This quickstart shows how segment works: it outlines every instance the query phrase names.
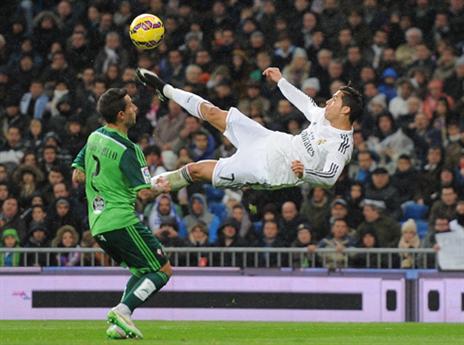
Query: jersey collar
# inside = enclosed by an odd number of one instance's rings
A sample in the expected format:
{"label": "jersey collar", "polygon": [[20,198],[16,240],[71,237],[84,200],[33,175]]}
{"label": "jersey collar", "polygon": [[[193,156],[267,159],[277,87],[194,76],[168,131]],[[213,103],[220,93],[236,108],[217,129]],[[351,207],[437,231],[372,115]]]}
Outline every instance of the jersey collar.
{"label": "jersey collar", "polygon": [[109,127],[106,125],[105,124],[104,129],[110,132],[116,133],[124,138],[128,139],[128,136],[124,133],[116,129]]}

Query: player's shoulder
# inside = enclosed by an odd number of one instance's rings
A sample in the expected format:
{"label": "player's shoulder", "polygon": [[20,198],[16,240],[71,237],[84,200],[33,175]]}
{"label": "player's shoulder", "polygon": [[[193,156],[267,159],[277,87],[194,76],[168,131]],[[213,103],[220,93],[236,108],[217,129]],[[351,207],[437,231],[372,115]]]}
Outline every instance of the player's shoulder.
{"label": "player's shoulder", "polygon": [[336,151],[345,156],[351,156],[351,154],[353,147],[353,138],[352,133],[348,132],[344,133],[336,133],[332,132],[332,136],[333,142],[336,145],[331,145],[332,150]]}
{"label": "player's shoulder", "polygon": [[102,136],[106,138],[109,142],[111,142],[122,149],[125,150],[129,149],[130,150],[135,150],[135,144],[127,138],[119,134],[117,131],[109,129],[105,127],[101,127],[93,132],[92,135]]}

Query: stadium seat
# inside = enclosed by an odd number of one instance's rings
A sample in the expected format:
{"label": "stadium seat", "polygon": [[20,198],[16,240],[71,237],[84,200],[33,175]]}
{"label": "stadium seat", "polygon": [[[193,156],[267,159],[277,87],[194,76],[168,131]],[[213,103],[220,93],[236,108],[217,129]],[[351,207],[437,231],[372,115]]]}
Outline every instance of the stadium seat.
{"label": "stadium seat", "polygon": [[212,185],[208,184],[204,184],[203,187],[207,200],[208,204],[214,202],[221,202],[225,194],[223,190],[215,188]]}
{"label": "stadium seat", "polygon": [[418,235],[421,240],[425,237],[428,231],[429,226],[427,221],[425,220],[416,220],[417,232]]}
{"label": "stadium seat", "polygon": [[219,218],[221,222],[225,220],[226,219],[228,215],[227,208],[225,205],[220,202],[209,202],[208,206],[209,210]]}
{"label": "stadium seat", "polygon": [[428,206],[425,205],[412,202],[407,202],[402,205],[403,216],[403,220],[406,221],[407,219],[422,220],[426,219],[426,218],[428,211]]}

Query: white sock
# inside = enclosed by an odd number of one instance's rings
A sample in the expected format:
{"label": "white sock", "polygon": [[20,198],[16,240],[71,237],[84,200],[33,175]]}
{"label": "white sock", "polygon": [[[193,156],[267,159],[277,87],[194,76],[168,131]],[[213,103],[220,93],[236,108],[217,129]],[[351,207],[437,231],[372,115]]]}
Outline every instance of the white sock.
{"label": "white sock", "polygon": [[121,313],[124,315],[129,317],[130,319],[131,314],[132,314],[128,306],[122,303],[120,303],[113,309],[116,309]]}
{"label": "white sock", "polygon": [[203,120],[204,118],[202,114],[201,115],[200,106],[203,103],[210,103],[201,97],[192,93],[176,88],[168,84],[163,87],[163,94],[168,98],[173,100],[186,110],[192,115]]}
{"label": "white sock", "polygon": [[187,165],[177,170],[166,172],[151,178],[151,182],[152,186],[156,186],[159,177],[164,177],[169,183],[172,191],[177,191],[187,186],[193,182],[192,178],[188,170]]}

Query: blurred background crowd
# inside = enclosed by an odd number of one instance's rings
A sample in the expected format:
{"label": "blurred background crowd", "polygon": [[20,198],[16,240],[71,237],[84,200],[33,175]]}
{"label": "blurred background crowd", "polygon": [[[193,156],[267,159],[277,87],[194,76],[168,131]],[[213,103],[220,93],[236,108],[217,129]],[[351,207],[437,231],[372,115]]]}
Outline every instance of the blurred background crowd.
{"label": "blurred background crowd", "polygon": [[[284,77],[322,105],[340,86],[350,82],[363,93],[365,104],[364,118],[354,126],[355,147],[352,160],[332,190],[303,186],[278,191],[218,190],[209,185],[195,184],[177,193],[162,195],[155,200],[137,200],[137,213],[165,246],[278,247],[337,248],[341,254],[346,247],[437,248],[435,237],[436,232],[464,231],[464,0],[384,0],[280,0],[185,1],[181,0],[98,0],[94,1],[66,0],[2,1],[0,18],[0,240],[4,247],[94,247],[95,243],[89,233],[83,187],[70,183],[70,163],[84,144],[89,133],[103,124],[95,108],[99,96],[110,87],[125,87],[139,109],[137,123],[128,136],[142,147],[150,170],[153,175],[203,159],[216,159],[232,155],[235,149],[228,140],[208,124],[190,116],[172,101],[162,102],[151,91],[133,82],[136,66],[154,70],[167,82],[198,94],[224,109],[234,106],[266,127],[296,135],[309,123],[261,73],[269,66],[279,66]],[[155,50],[139,51],[129,42],[128,27],[133,17],[146,12],[156,14],[164,21],[166,32],[164,42]],[[80,259],[78,254],[57,255],[56,262],[62,265],[75,265]],[[0,256],[0,265],[20,265],[19,253]],[[397,266],[412,267],[412,258],[405,254],[398,259]]]}

